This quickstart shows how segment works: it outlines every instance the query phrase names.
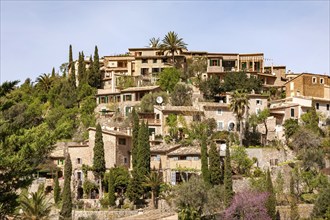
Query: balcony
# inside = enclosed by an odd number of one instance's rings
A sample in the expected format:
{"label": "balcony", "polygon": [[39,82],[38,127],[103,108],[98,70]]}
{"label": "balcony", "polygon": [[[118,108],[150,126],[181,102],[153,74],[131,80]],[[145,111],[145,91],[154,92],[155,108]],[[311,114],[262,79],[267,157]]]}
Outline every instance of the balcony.
{"label": "balcony", "polygon": [[143,119],[140,119],[140,122],[144,121],[146,123],[147,121],[149,125],[160,125],[160,119],[154,119],[147,118]]}
{"label": "balcony", "polygon": [[207,72],[223,72],[223,67],[219,66],[208,66],[207,68]]}

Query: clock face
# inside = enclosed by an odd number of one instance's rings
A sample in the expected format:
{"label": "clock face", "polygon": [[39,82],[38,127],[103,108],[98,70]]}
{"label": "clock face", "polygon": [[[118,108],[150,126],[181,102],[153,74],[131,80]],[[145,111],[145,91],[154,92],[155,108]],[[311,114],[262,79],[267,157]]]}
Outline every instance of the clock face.
{"label": "clock face", "polygon": [[160,96],[159,96],[156,98],[156,102],[159,104],[161,104],[163,102],[163,98]]}

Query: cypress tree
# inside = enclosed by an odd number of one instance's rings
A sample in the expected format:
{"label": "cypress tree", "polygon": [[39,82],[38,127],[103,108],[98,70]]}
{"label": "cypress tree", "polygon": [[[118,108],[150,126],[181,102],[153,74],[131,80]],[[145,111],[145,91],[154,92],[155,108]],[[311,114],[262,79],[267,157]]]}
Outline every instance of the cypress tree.
{"label": "cypress tree", "polygon": [[233,189],[232,172],[231,163],[229,146],[227,146],[226,149],[225,163],[224,172],[224,183],[225,191],[224,202],[226,207],[229,207],[231,203],[231,201],[233,197]]}
{"label": "cypress tree", "polygon": [[71,188],[71,184],[72,166],[71,159],[69,154],[68,153],[65,160],[64,173],[64,186],[62,196],[62,207],[60,213],[60,219],[66,220],[71,219],[72,219],[72,207]]}
{"label": "cypress tree", "polygon": [[72,51],[72,47],[70,44],[69,49],[69,66],[68,64],[69,72],[69,76],[68,80],[70,85],[75,88],[76,88],[76,82],[75,69],[75,65],[73,61]]}
{"label": "cypress tree", "polygon": [[98,50],[97,46],[95,46],[94,55],[93,69],[95,70],[93,70],[95,77],[95,83],[94,87],[99,88],[101,87],[101,75],[100,70],[99,57]]}
{"label": "cypress tree", "polygon": [[56,174],[54,184],[54,200],[55,204],[58,204],[60,200],[60,192],[61,190],[59,184],[58,178],[58,174]]}
{"label": "cypress tree", "polygon": [[110,169],[109,181],[108,186],[108,195],[109,205],[111,206],[115,206],[115,199],[116,201],[115,194],[115,182],[114,178],[113,169]]}
{"label": "cypress tree", "polygon": [[150,173],[150,148],[149,139],[148,124],[146,124],[143,122],[142,121],[141,126],[139,129],[138,138],[138,146],[137,165],[137,171],[140,177],[144,177],[146,175]]}
{"label": "cypress tree", "polygon": [[294,188],[294,185],[295,183],[293,175],[291,173],[290,186],[290,219],[293,220],[298,220],[300,218],[298,210],[297,200]]}
{"label": "cypress tree", "polygon": [[139,199],[143,194],[144,192],[142,182],[143,184],[143,180],[142,178],[136,170],[133,170],[132,173],[132,177],[129,182],[127,189],[126,194],[131,201],[135,204],[136,204]]}
{"label": "cypress tree", "polygon": [[105,164],[104,149],[104,145],[102,131],[100,124],[97,124],[96,128],[95,137],[95,143],[93,151],[94,152],[93,163],[93,171],[94,175],[99,181],[99,188],[100,198],[103,198],[101,197],[102,189],[102,180],[106,169]]}
{"label": "cypress tree", "polygon": [[80,54],[79,52],[78,67],[78,78],[79,84],[83,84],[87,82],[86,73],[86,67],[84,58],[84,54],[82,51]]}
{"label": "cypress tree", "polygon": [[92,56],[90,56],[88,69],[86,75],[86,76],[88,80],[88,84],[93,87],[95,87],[95,76],[93,67],[93,63]]}
{"label": "cypress tree", "polygon": [[210,182],[213,186],[221,184],[223,181],[223,176],[221,166],[220,156],[218,150],[217,152],[216,144],[213,142],[212,142],[209,153],[209,168]]}
{"label": "cypress tree", "polygon": [[139,120],[138,115],[135,109],[136,108],[133,108],[132,113],[133,118],[132,133],[132,144],[133,142],[132,149],[132,163],[133,169],[135,169],[137,168],[138,152],[138,143],[139,125]]}
{"label": "cypress tree", "polygon": [[266,179],[266,189],[269,194],[265,205],[266,205],[268,215],[274,220],[276,219],[276,199],[274,190],[273,186],[269,169],[268,168]]}
{"label": "cypress tree", "polygon": [[210,179],[208,167],[208,163],[207,146],[207,139],[204,134],[201,139],[201,166],[202,176],[205,183],[210,183]]}
{"label": "cypress tree", "polygon": [[53,78],[55,78],[55,68],[53,66],[51,76]]}

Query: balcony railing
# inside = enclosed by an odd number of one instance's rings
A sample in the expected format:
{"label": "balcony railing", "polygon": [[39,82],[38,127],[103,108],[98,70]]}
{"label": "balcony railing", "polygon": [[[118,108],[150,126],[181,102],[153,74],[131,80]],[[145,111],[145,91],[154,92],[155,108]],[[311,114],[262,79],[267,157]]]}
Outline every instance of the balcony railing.
{"label": "balcony railing", "polygon": [[140,119],[140,122],[144,121],[146,123],[147,121],[149,125],[152,124],[160,124],[160,119],[149,119],[145,118],[147,119]]}

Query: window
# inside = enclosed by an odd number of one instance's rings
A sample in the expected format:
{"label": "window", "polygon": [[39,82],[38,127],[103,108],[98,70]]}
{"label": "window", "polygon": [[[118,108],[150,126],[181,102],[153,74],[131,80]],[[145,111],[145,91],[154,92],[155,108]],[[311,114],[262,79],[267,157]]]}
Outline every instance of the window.
{"label": "window", "polygon": [[220,66],[220,60],[218,59],[210,59],[210,66]]}
{"label": "window", "polygon": [[77,158],[77,164],[81,164],[82,163],[82,159],[81,158]]}
{"label": "window", "polygon": [[152,68],[152,73],[159,73],[160,72],[160,68]]}
{"label": "window", "polygon": [[294,82],[290,82],[290,90],[294,90]]}
{"label": "window", "polygon": [[234,131],[235,126],[234,122],[230,122],[228,126],[228,131]]}
{"label": "window", "polygon": [[258,100],[260,99],[256,100],[256,105],[262,105],[262,100]]}
{"label": "window", "polygon": [[317,78],[316,77],[312,77],[312,82],[313,84],[317,83]]}
{"label": "window", "polygon": [[223,113],[222,109],[217,109],[217,113],[218,115],[222,115],[222,111]]}
{"label": "window", "polygon": [[154,133],[155,135],[155,128],[149,128],[149,136],[153,135],[151,134]]}
{"label": "window", "polygon": [[295,116],[295,113],[294,108],[291,108],[290,111],[290,116],[293,117]]}
{"label": "window", "polygon": [[167,63],[168,61],[168,59],[167,58],[163,58],[162,61],[163,63]]}
{"label": "window", "polygon": [[157,63],[157,59],[153,59],[153,63]]}
{"label": "window", "polygon": [[148,60],[146,59],[142,59],[142,63],[148,63]]}
{"label": "window", "polygon": [[270,159],[270,166],[274,166],[278,165],[278,159]]}
{"label": "window", "polygon": [[132,101],[132,95],[124,95],[124,101]]}
{"label": "window", "polygon": [[329,111],[330,109],[330,105],[328,103],[326,106],[327,111]]}
{"label": "window", "polygon": [[179,156],[179,160],[187,160],[187,156]]}
{"label": "window", "polygon": [[260,112],[261,111],[260,108],[256,108],[256,114],[258,115]]}
{"label": "window", "polygon": [[324,84],[324,79],[322,78],[320,78],[320,84]]}
{"label": "window", "polygon": [[118,140],[118,144],[121,145],[126,145],[126,138],[119,138]]}
{"label": "window", "polygon": [[316,103],[316,109],[319,110],[319,103]]}
{"label": "window", "polygon": [[125,156],[124,158],[124,164],[127,164],[128,162],[127,158]]}
{"label": "window", "polygon": [[78,180],[82,180],[82,172],[77,172],[77,178]]}
{"label": "window", "polygon": [[64,164],[64,160],[63,159],[59,159],[57,162],[58,165],[63,165]]}
{"label": "window", "polygon": [[218,121],[217,124],[217,129],[221,131],[222,129],[223,131],[224,126],[223,125],[223,121]]}

